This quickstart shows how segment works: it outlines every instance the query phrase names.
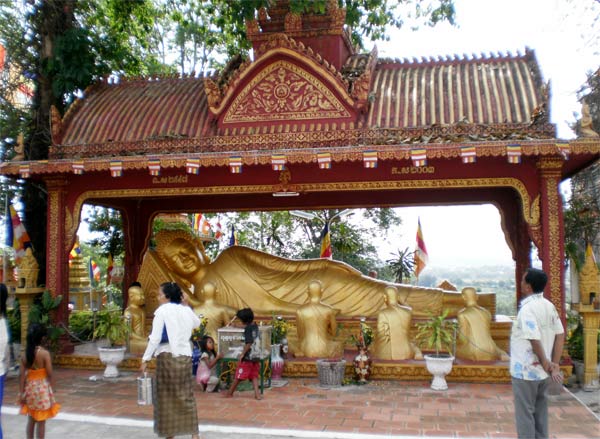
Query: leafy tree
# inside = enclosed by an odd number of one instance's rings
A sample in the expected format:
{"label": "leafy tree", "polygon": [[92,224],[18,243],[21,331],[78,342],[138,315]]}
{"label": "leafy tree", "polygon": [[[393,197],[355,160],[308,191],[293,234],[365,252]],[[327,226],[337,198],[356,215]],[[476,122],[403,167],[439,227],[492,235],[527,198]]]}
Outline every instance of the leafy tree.
{"label": "leafy tree", "polygon": [[[110,74],[140,75],[175,71],[166,65],[172,49],[178,48],[180,71],[206,68],[217,64],[217,57],[225,54],[229,57],[249,49],[245,34],[245,19],[255,16],[257,8],[271,4],[271,0],[191,0],[184,2],[173,0],[48,0],[35,2],[23,2],[21,7],[14,7],[14,2],[0,2],[0,39],[10,55],[10,62],[25,74],[35,91],[30,105],[19,109],[7,96],[13,85],[0,90],[0,131],[2,135],[2,157],[11,157],[18,133],[23,132],[25,136],[25,158],[29,160],[47,160],[51,140],[49,123],[51,105],[63,113],[76,96],[95,80]],[[389,26],[402,26],[400,4],[414,16],[424,18],[433,24],[442,20],[454,21],[453,0],[405,0],[397,3],[387,0],[339,0],[337,4],[347,8],[347,23],[352,29],[355,43],[366,37],[372,40],[383,39]],[[28,180],[22,186],[22,197],[25,208],[24,221],[33,243],[43,276],[45,272],[46,220],[47,202],[45,188]],[[295,11],[324,12],[328,0],[290,0],[290,7]],[[338,243],[348,256],[353,249],[350,240]],[[276,243],[272,235],[270,243]]]}
{"label": "leafy tree", "polygon": [[408,247],[403,250],[398,249],[398,251],[395,258],[390,259],[387,261],[391,268],[395,276],[395,282],[402,283],[405,278],[409,280],[414,271],[414,252],[410,251]]}
{"label": "leafy tree", "polygon": [[90,243],[91,247],[101,248],[106,255],[110,254],[114,257],[124,254],[124,235],[121,215],[118,211],[97,206],[93,206],[89,212],[89,217],[85,219],[89,227],[90,232],[101,232],[100,236],[91,240]]}

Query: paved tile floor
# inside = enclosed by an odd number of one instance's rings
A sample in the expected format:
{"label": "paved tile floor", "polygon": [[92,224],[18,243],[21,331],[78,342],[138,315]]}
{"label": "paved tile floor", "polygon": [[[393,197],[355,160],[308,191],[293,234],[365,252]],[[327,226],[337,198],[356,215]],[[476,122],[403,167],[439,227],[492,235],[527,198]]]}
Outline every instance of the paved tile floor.
{"label": "paved tile floor", "polygon": [[[290,379],[285,386],[266,389],[263,401],[255,401],[252,391],[236,392],[234,398],[224,398],[219,393],[207,394],[197,391],[198,412],[201,425],[297,430],[305,434],[333,432],[421,437],[442,437],[515,438],[511,387],[506,384],[475,384],[449,383],[449,390],[442,392],[431,391],[427,382],[406,382],[372,381],[364,386],[352,385],[328,389],[319,387],[317,379],[306,379]],[[137,406],[136,372],[124,372],[122,377],[112,380],[101,379],[101,371],[66,369],[56,369],[57,397],[65,413],[114,417],[141,420],[152,420],[152,406]],[[600,438],[600,419],[564,388],[561,394],[551,398],[550,429],[552,438]],[[18,377],[8,375],[4,398],[5,406],[13,407],[18,389]]]}

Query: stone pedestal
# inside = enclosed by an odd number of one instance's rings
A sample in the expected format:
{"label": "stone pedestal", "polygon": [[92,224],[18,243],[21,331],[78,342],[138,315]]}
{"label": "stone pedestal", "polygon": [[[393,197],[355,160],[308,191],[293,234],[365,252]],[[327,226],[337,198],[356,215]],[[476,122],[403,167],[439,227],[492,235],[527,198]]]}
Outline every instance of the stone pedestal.
{"label": "stone pedestal", "polygon": [[42,288],[16,288],[15,297],[19,302],[21,317],[21,347],[24,351],[26,344],[27,331],[29,324],[29,315],[34,299],[38,296],[43,293],[44,289]]}

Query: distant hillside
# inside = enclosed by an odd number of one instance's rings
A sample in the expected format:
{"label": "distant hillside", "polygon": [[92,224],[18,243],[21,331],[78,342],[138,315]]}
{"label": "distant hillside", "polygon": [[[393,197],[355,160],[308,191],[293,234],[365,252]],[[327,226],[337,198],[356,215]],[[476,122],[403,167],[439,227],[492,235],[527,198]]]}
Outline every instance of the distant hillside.
{"label": "distant hillside", "polygon": [[423,286],[436,286],[446,280],[455,286],[459,291],[463,288],[468,286],[473,287],[482,292],[492,292],[496,294],[497,308],[497,314],[512,315],[516,315],[516,295],[515,272],[514,266],[486,266],[472,267],[463,266],[459,267],[427,267],[420,276],[418,285]]}

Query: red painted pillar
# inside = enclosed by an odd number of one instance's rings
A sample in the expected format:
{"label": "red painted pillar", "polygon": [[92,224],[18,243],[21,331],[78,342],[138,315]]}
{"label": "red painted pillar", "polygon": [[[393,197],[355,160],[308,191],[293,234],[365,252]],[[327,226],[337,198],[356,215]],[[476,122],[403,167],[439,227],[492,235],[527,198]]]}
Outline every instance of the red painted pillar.
{"label": "red painted pillar", "polygon": [[[65,247],[72,242],[73,237],[67,237],[65,232],[66,224],[66,194],[67,180],[58,178],[46,180],[48,195],[47,220],[46,288],[54,296],[62,295],[63,299],[55,315],[56,323],[61,323],[68,327],[69,277],[68,253],[70,249]],[[67,335],[60,342],[63,353],[72,353],[74,348]]]}

